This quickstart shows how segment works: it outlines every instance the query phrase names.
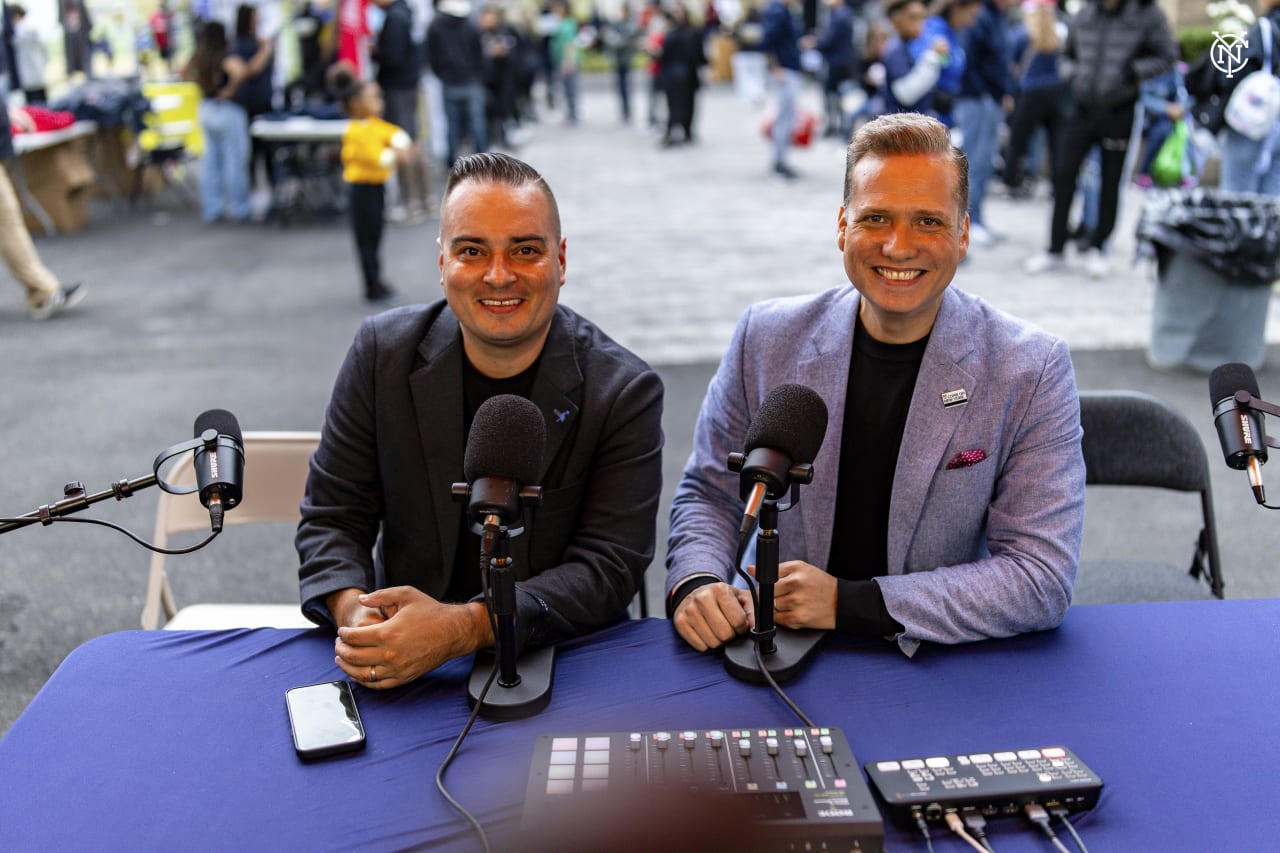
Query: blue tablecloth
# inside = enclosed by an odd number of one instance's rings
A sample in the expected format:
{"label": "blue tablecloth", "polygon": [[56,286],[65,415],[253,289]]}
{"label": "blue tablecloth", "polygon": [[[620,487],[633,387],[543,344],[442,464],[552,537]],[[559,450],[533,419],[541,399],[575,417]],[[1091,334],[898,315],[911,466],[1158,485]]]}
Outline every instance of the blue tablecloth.
{"label": "blue tablecloth", "polygon": [[[455,661],[404,689],[356,692],[369,740],[364,752],[307,765],[294,756],[283,696],[286,688],[342,677],[333,663],[332,637],[322,631],[261,630],[221,632],[125,632],[94,639],[70,655],[0,743],[0,850],[401,849],[477,849],[476,837],[434,789],[434,774],[468,715],[465,686],[470,660]],[[808,668],[787,690],[819,724],[842,727],[859,761],[1059,744],[1073,748],[1107,783],[1099,807],[1076,821],[1092,850],[1280,850],[1275,820],[1280,762],[1280,599],[1076,607],[1058,631],[950,648],[927,646],[909,660],[888,644],[831,637]],[[447,776],[448,788],[493,831],[496,849],[518,849],[518,823],[535,737],[545,733],[784,726],[795,722],[770,690],[729,679],[718,658],[689,651],[664,621],[640,619],[562,646],[552,703],[542,714],[518,722],[477,722]],[[1001,819],[988,828],[1000,853],[1050,849],[1021,819]],[[888,828],[888,849],[924,849],[913,835]],[[939,830],[938,851],[968,849]]]}

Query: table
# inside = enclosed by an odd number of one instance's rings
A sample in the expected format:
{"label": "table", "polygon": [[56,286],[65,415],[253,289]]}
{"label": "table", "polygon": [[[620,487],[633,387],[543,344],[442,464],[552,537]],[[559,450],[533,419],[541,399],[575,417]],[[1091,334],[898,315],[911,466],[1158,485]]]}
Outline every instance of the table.
{"label": "table", "polygon": [[[71,653],[0,743],[0,849],[391,849],[476,850],[476,837],[434,790],[434,774],[468,715],[464,689],[470,660],[454,661],[404,689],[356,692],[369,740],[364,752],[304,766],[293,754],[283,697],[285,688],[339,677],[327,632],[261,629],[220,632],[125,632],[98,637]],[[1280,708],[1280,599],[1075,606],[1057,631],[954,647],[926,646],[911,660],[887,644],[833,636],[787,691],[819,724],[842,727],[859,761],[1060,744],[1073,748],[1106,782],[1100,805],[1075,821],[1092,850],[1275,850],[1280,844],[1275,821],[1280,755],[1276,708]],[[562,646],[551,705],[539,716],[516,722],[477,722],[446,778],[450,791],[490,829],[497,850],[521,849],[515,837],[534,740],[545,733],[792,725],[790,713],[768,689],[731,680],[716,657],[690,651],[662,619],[630,621]],[[1020,820],[1002,818],[987,829],[1000,852],[1051,849]],[[889,827],[886,843],[890,850],[924,849],[917,837]],[[938,852],[969,849],[945,833],[934,833]]]}
{"label": "table", "polygon": [[319,119],[306,116],[292,116],[282,119],[255,119],[250,126],[250,133],[255,139],[265,141],[276,172],[272,192],[272,206],[274,217],[281,225],[287,225],[301,215],[338,214],[345,210],[346,194],[341,177],[340,143],[349,123],[347,119]]}
{"label": "table", "polygon": [[73,230],[82,226],[87,218],[85,192],[95,181],[95,173],[81,153],[70,148],[59,148],[77,140],[93,136],[99,128],[94,121],[78,121],[66,127],[49,131],[16,134],[13,138],[15,154],[11,171],[15,188],[23,207],[46,234]]}

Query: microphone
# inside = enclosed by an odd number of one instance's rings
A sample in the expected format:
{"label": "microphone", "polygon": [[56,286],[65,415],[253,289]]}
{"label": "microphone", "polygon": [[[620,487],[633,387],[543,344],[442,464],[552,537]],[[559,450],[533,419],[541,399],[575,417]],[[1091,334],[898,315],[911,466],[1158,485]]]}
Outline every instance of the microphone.
{"label": "microphone", "polygon": [[1268,459],[1263,414],[1250,404],[1260,396],[1257,380],[1252,369],[1244,363],[1228,363],[1214,369],[1209,377],[1210,397],[1217,431],[1226,464],[1235,470],[1247,470],[1256,503],[1265,504],[1265,494],[1260,468]]}
{"label": "microphone", "polygon": [[194,438],[203,442],[194,449],[194,464],[200,501],[209,510],[212,530],[216,532],[222,529],[224,511],[235,507],[241,502],[244,458],[242,433],[235,415],[223,409],[213,409],[198,415],[194,425]]}
{"label": "microphone", "polygon": [[[792,480],[807,483],[809,479],[798,478],[792,466],[812,463],[823,441],[828,419],[828,410],[820,396],[810,388],[797,384],[783,384],[774,388],[766,395],[748,429],[745,441],[746,453],[742,458],[740,472],[740,496],[747,502],[739,537],[747,535],[758,517],[761,504],[765,499],[778,500],[790,490]],[[731,457],[731,471],[737,463],[735,457]]]}
{"label": "microphone", "polygon": [[[463,462],[465,482],[452,484],[455,500],[465,503],[473,531],[481,535],[481,555],[489,557],[487,568],[490,578],[488,602],[495,635],[495,649],[477,651],[468,685],[468,700],[490,719],[509,720],[522,718],[540,712],[549,703],[554,671],[555,649],[551,646],[524,651],[517,670],[515,621],[516,609],[515,571],[509,552],[509,539],[525,531],[522,510],[536,506],[542,489],[533,484],[541,475],[545,457],[546,425],[540,409],[531,401],[515,395],[497,395],[485,401],[477,410],[470,429]],[[486,693],[496,654],[498,676]]]}
{"label": "microphone", "polygon": [[483,525],[490,516],[496,516],[499,524],[508,525],[516,519],[521,510],[520,491],[540,478],[544,462],[546,429],[544,417],[536,405],[523,397],[508,394],[491,397],[479,407],[472,421],[463,460],[464,477],[470,485],[468,515],[474,523]]}
{"label": "microphone", "polygon": [[745,454],[729,454],[728,469],[741,473],[740,494],[746,502],[735,566],[740,566],[748,537],[759,518],[756,557],[755,628],[725,645],[725,667],[734,677],[753,682],[781,682],[793,677],[826,633],[813,629],[791,630],[774,625],[774,587],[779,577],[779,556],[778,513],[794,506],[778,507],[777,501],[795,487],[813,481],[812,463],[822,443],[828,419],[827,407],[815,390],[794,383],[777,386],[766,395],[748,429]]}

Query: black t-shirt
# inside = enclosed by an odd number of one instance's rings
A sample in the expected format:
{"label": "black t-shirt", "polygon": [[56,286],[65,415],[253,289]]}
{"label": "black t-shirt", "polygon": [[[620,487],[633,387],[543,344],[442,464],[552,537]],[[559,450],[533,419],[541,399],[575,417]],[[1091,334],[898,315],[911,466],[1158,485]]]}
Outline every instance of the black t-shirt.
{"label": "black t-shirt", "polygon": [[[463,378],[465,423],[464,430],[468,435],[476,412],[491,397],[508,394],[529,398],[536,377],[540,359],[520,374],[505,379],[494,379],[479,372],[464,355]],[[480,551],[480,537],[472,531],[465,511],[460,513],[458,541],[452,575],[444,600],[448,602],[467,602],[482,592],[479,563]]]}
{"label": "black t-shirt", "polygon": [[878,586],[870,579],[887,574],[887,540],[890,504],[901,441],[928,336],[909,344],[887,344],[872,338],[858,318],[845,401],[838,486],[831,549],[826,570],[839,579],[836,629],[850,633],[878,636],[900,632],[903,627],[888,615]]}

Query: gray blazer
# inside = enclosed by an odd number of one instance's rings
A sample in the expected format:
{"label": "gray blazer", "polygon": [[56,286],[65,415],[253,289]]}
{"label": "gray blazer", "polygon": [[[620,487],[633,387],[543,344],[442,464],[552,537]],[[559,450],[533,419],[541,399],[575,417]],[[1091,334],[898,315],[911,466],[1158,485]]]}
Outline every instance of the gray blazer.
{"label": "gray blazer", "polygon": [[[1078,401],[1072,365],[1064,343],[953,287],[947,290],[922,361],[897,462],[888,533],[888,576],[877,578],[889,613],[906,628],[897,639],[904,652],[912,655],[920,641],[955,643],[1057,627],[1070,603],[1082,535],[1085,480]],[[780,515],[780,558],[825,566],[830,552],[847,385],[859,295],[846,285],[815,296],[768,301],[751,307],[740,320],[729,348],[711,382],[697,422],[693,451],[673,500],[667,562],[667,593],[692,575],[711,574],[730,581],[736,534],[742,512],[738,475],[726,471],[727,454],[742,450],[749,422],[768,391],[781,383],[799,383],[816,390],[831,414],[811,485],[802,487],[800,506]],[[948,462],[967,450],[982,450],[987,458],[976,464],[948,469]],[[944,407],[943,394],[960,391],[966,403]]]}
{"label": "gray blazer", "polygon": [[[303,609],[315,622],[332,622],[323,598],[340,589],[412,585],[439,599],[445,594],[453,571],[462,507],[452,499],[451,484],[463,480],[464,433],[463,360],[460,328],[456,317],[443,301],[427,306],[406,306],[364,320],[336,379],[319,447],[313,456],[296,539]],[[517,633],[520,641],[546,642],[593,629],[622,618],[652,557],[661,480],[662,381],[643,361],[563,305],[554,316],[530,397],[546,417],[545,469],[540,482],[544,497],[528,532],[510,541],[518,580]]]}

